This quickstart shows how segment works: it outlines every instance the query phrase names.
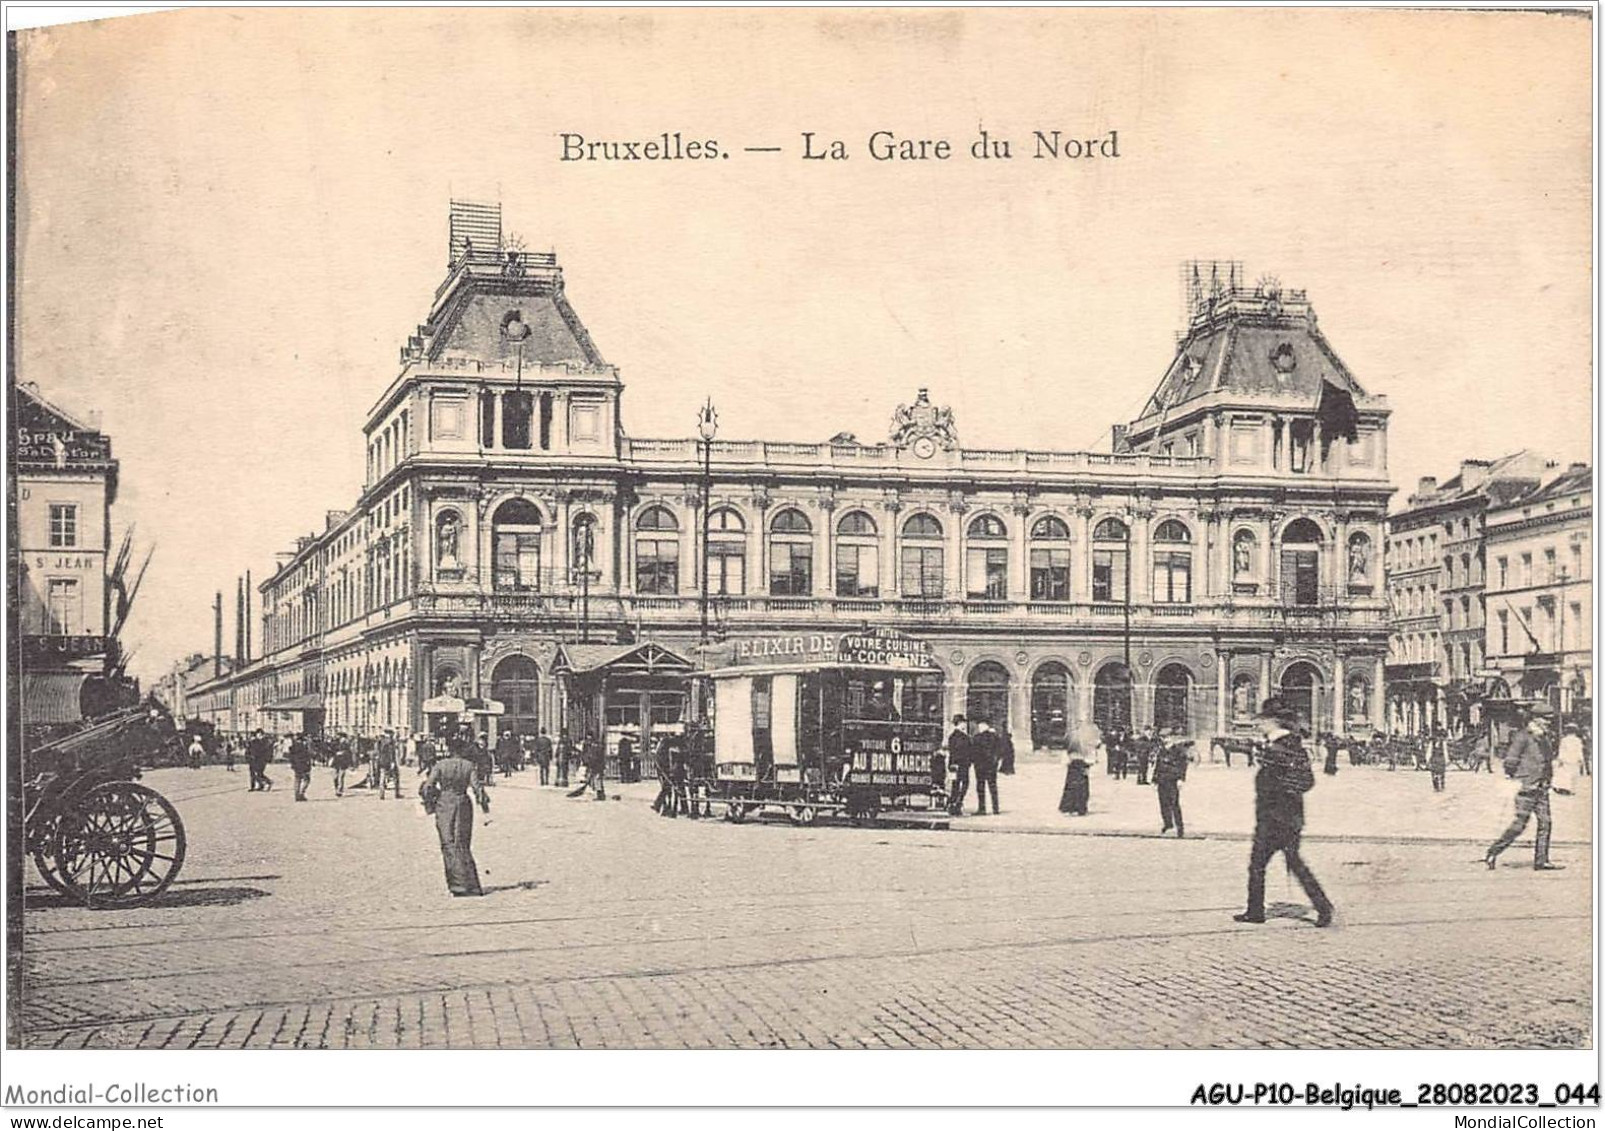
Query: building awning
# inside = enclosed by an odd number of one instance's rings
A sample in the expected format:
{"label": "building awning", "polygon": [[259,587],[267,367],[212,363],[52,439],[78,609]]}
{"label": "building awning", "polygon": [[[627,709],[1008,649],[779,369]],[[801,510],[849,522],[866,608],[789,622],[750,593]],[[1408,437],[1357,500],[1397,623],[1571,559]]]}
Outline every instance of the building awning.
{"label": "building awning", "polygon": [[460,698],[449,696],[437,696],[424,701],[422,708],[423,714],[450,714],[455,715],[463,713],[467,708],[466,702]]}
{"label": "building awning", "polygon": [[693,663],[681,655],[650,641],[631,644],[611,645],[563,642],[559,646],[553,669],[576,675],[609,672],[640,674],[671,674],[688,673],[694,670]]}
{"label": "building awning", "polygon": [[309,694],[267,705],[261,710],[271,713],[292,713],[310,711],[320,711],[325,708],[321,696],[314,694]]}
{"label": "building awning", "polygon": [[91,677],[88,673],[71,672],[31,673],[23,672],[22,676],[20,702],[22,721],[26,724],[51,724],[74,723],[83,721],[82,693],[85,682]]}
{"label": "building awning", "polygon": [[465,709],[468,713],[480,715],[490,715],[499,716],[505,714],[505,707],[502,702],[488,699],[470,698],[465,701]]}

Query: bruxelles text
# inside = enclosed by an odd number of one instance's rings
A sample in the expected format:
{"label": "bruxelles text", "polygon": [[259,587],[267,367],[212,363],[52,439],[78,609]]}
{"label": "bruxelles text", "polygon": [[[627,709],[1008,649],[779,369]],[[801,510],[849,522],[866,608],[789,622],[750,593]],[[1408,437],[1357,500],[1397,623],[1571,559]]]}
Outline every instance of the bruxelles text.
{"label": "bruxelles text", "polygon": [[[890,130],[875,130],[856,149],[845,139],[827,137],[812,131],[801,132],[796,154],[806,161],[848,161],[856,152],[875,162],[938,162],[960,157],[986,161],[1011,160],[1020,155],[1036,160],[1112,159],[1121,157],[1118,130],[1085,134],[1052,129],[1033,131],[1023,144],[983,131],[957,142],[947,138],[906,136]],[[714,138],[694,139],[676,131],[638,139],[591,139],[580,133],[559,133],[561,162],[642,162],[727,159],[733,150]],[[783,146],[766,145],[742,147],[752,153],[787,153]]]}

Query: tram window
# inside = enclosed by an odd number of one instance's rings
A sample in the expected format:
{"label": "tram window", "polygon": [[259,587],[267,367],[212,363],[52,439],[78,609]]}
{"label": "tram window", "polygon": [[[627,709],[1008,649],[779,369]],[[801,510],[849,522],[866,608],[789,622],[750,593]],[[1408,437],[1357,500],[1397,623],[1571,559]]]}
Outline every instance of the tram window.
{"label": "tram window", "polygon": [[903,715],[906,720],[913,721],[941,722],[942,710],[942,680],[939,673],[927,673],[915,677],[909,682],[903,697]]}
{"label": "tram window", "polygon": [[801,678],[798,693],[799,706],[798,739],[798,751],[803,761],[808,762],[822,749],[822,695],[820,678],[815,675],[805,675]]}
{"label": "tram window", "polygon": [[639,699],[632,693],[626,698],[611,699],[607,702],[605,710],[605,725],[609,727],[621,726],[639,728],[641,723]]}
{"label": "tram window", "polygon": [[772,676],[754,677],[752,688],[752,732],[754,759],[757,765],[760,779],[764,776],[764,767],[772,765],[773,755],[772,730]]}
{"label": "tram window", "polygon": [[896,691],[886,677],[868,675],[858,676],[854,675],[847,678],[844,711],[845,719],[856,721],[883,722],[901,718],[895,697]]}

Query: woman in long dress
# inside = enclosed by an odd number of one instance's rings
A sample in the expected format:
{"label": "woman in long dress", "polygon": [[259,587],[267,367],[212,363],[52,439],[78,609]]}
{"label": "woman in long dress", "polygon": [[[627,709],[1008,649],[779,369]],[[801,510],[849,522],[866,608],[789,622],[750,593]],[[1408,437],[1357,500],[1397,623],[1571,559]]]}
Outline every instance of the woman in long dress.
{"label": "woman in long dress", "polygon": [[478,896],[483,894],[476,864],[470,852],[474,819],[473,804],[476,800],[482,811],[488,813],[489,803],[477,765],[455,749],[446,757],[434,763],[421,791],[425,805],[434,815],[441,848],[447,885],[453,896]]}
{"label": "woman in long dress", "polygon": [[1089,765],[1096,756],[1097,747],[1102,738],[1095,725],[1088,723],[1077,728],[1070,737],[1066,776],[1059,807],[1060,812],[1073,815],[1086,815],[1090,794]]}

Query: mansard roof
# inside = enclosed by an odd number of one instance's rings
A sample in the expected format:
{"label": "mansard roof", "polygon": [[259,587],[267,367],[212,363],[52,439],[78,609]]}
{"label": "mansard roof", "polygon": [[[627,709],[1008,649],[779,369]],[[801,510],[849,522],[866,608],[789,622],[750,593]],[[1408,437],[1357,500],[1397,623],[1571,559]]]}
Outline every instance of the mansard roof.
{"label": "mansard roof", "polygon": [[471,359],[488,365],[513,364],[518,358],[522,341],[522,364],[527,368],[571,366],[585,368],[606,366],[584,325],[565,296],[562,273],[554,254],[470,249],[459,255],[438,292],[428,320],[402,351],[403,361],[437,362],[446,357]]}
{"label": "mansard roof", "polygon": [[1317,328],[1315,315],[1302,291],[1282,291],[1277,285],[1262,285],[1252,290],[1241,288],[1216,292],[1195,310],[1173,360],[1142,413],[1143,418],[1161,412],[1172,413],[1194,399],[1224,391],[1236,398],[1307,398],[1313,406],[1328,384],[1359,399],[1367,394]]}

